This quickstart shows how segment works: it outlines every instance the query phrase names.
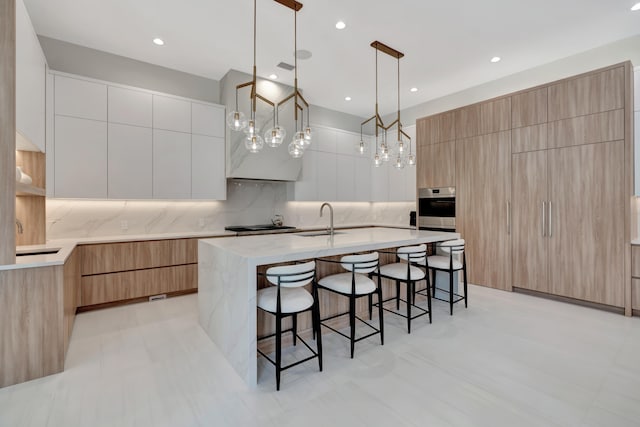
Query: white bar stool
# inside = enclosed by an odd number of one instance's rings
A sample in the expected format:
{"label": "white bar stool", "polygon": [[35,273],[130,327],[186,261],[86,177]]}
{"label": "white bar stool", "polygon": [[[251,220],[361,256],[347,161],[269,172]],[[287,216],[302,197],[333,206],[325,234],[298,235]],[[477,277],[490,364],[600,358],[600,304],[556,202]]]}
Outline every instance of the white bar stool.
{"label": "white bar stool", "polygon": [[[383,303],[394,300],[396,301],[396,310],[400,310],[400,300],[406,304],[406,315],[400,313],[383,307],[385,310],[406,318],[408,333],[411,333],[411,321],[416,318],[428,314],[429,318],[429,323],[432,323],[431,296],[429,279],[424,270],[414,264],[425,262],[427,254],[427,249],[425,244],[398,248],[396,252],[386,252],[395,254],[398,262],[381,266],[379,275],[384,278],[396,281],[396,296],[382,301]],[[422,280],[427,280],[427,298],[428,310],[415,305],[415,283]],[[400,297],[400,283],[406,283],[406,300]],[[412,307],[418,310],[420,314],[412,315]]]}
{"label": "white bar stool", "polygon": [[[427,270],[431,270],[432,279],[431,280],[435,299],[449,303],[450,307],[450,315],[453,315],[453,305],[458,302],[464,300],[465,308],[468,306],[467,299],[468,292],[466,266],[465,243],[465,239],[457,239],[455,240],[447,241],[437,244],[435,247],[440,249],[448,255],[435,255],[429,256],[420,264],[425,266]],[[439,289],[449,294],[448,300],[443,299],[435,296],[436,276],[437,271],[445,272],[449,274],[449,290]],[[460,295],[454,292],[454,277],[453,272],[463,270],[463,285],[464,295]],[[423,289],[417,293],[425,292]],[[463,257],[460,262],[459,256]]]}
{"label": "white bar stool", "polygon": [[[339,263],[349,273],[342,273],[325,276],[318,281],[318,288],[349,297],[349,312],[340,313],[321,320],[321,324],[342,336],[350,340],[350,354],[353,359],[355,343],[379,333],[381,338],[381,344],[384,345],[383,310],[379,303],[379,330],[356,315],[356,300],[361,297],[368,296],[369,302],[369,316],[372,321],[372,294],[378,294],[378,302],[382,301],[381,282],[379,275],[377,285],[369,276],[379,271],[379,256],[377,252],[373,253],[343,256],[339,261],[324,259],[316,259],[320,262],[333,263]],[[325,321],[349,314],[350,330],[349,336],[333,328],[325,323]],[[357,339],[355,337],[357,319],[375,331]]]}
{"label": "white bar stool", "polygon": [[[317,357],[319,364],[319,370],[322,371],[322,346],[320,330],[319,306],[317,296],[315,262],[311,261],[306,263],[272,267],[264,273],[258,273],[267,279],[273,286],[259,290],[257,294],[257,308],[276,316],[276,333],[258,338],[258,341],[276,336],[276,357],[275,362],[258,348],[258,353],[264,357],[276,367],[276,388],[280,390],[280,379],[282,371]],[[297,337],[313,354],[305,359],[297,361],[286,366],[282,366],[281,353],[282,332],[293,332],[293,343],[295,347]],[[312,311],[312,322],[317,351],[313,350],[297,333],[297,314],[307,311]],[[292,316],[292,328],[284,331],[282,329],[282,319]],[[310,283],[313,287],[313,295],[302,287]]]}

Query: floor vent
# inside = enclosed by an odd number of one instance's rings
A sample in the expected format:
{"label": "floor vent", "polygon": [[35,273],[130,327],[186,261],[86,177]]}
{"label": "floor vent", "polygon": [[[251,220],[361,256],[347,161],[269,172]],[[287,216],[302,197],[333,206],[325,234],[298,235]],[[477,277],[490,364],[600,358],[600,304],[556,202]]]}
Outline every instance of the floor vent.
{"label": "floor vent", "polygon": [[167,298],[167,295],[165,294],[159,294],[161,295],[157,295],[151,296],[149,298],[149,302],[157,301],[159,300],[163,300]]}

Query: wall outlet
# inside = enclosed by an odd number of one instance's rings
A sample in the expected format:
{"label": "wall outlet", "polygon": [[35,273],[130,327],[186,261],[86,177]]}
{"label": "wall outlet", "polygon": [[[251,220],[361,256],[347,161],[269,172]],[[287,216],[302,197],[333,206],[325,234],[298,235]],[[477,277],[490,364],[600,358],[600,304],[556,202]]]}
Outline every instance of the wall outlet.
{"label": "wall outlet", "polygon": [[122,220],[120,225],[121,231],[127,231],[128,229],[128,221],[124,220]]}

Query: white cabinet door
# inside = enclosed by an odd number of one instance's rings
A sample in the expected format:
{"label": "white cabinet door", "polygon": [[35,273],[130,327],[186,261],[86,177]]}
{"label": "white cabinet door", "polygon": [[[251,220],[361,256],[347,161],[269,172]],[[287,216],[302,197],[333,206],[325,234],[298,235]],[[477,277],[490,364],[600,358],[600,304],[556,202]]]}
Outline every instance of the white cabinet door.
{"label": "white cabinet door", "polygon": [[335,201],[337,196],[336,191],[337,182],[336,177],[337,172],[336,167],[336,153],[317,152],[317,175],[318,195],[318,199],[322,201]]}
{"label": "white cabinet door", "polygon": [[153,130],[153,197],[156,199],[189,199],[191,195],[191,135],[184,133],[161,130]]}
{"label": "white cabinet door", "polygon": [[45,152],[45,97],[46,61],[25,6],[22,0],[17,0],[16,5],[16,129],[36,147],[16,147],[20,149],[26,148],[31,149],[36,148],[40,151]]}
{"label": "white cabinet door", "polygon": [[192,135],[191,159],[191,168],[192,172],[191,179],[191,199],[209,199],[222,200],[226,199],[225,149],[225,142],[223,138],[198,135]]}
{"label": "white cabinet door", "polygon": [[331,153],[336,153],[336,144],[337,134],[336,130],[326,128],[318,127],[313,129],[312,146],[315,151],[321,151]]}
{"label": "white cabinet door", "polygon": [[354,158],[355,160],[355,192],[353,200],[366,202],[371,200],[371,161],[368,156],[359,156]]}
{"label": "white cabinet door", "polygon": [[217,107],[198,103],[192,103],[192,119],[191,132],[194,134],[219,137],[224,138],[225,134],[225,109],[221,107]]}
{"label": "white cabinet door", "polygon": [[53,74],[47,73],[46,80],[46,154],[46,193],[47,197],[55,197],[55,148],[54,144],[55,140],[54,129],[55,116],[54,115],[54,78]]}
{"label": "white cabinet door", "polygon": [[168,130],[180,132],[191,133],[191,102],[159,95],[153,95],[153,128],[156,129]]}
{"label": "white cabinet door", "polygon": [[298,179],[294,184],[294,191],[293,200],[300,201],[318,201],[318,177],[317,170],[318,152],[311,150],[306,150],[302,159],[302,167],[300,175]]}
{"label": "white cabinet door", "polygon": [[389,201],[389,165],[384,164],[379,167],[371,166],[371,201],[378,202],[385,202]]}
{"label": "white cabinet door", "polygon": [[358,135],[348,132],[341,131],[337,133],[336,144],[336,153],[340,154],[349,155],[353,155],[357,154],[356,147],[360,139]]}
{"label": "white cabinet door", "polygon": [[55,78],[55,114],[81,118],[105,121],[107,120],[107,85],[83,80],[56,75]]}
{"label": "white cabinet door", "polygon": [[124,88],[108,86],[108,121],[111,123],[116,123],[147,127],[148,128],[152,127],[152,96],[150,93]]}
{"label": "white cabinet door", "polygon": [[416,176],[417,170],[415,166],[405,166],[406,184],[406,189],[405,200],[410,201],[415,201],[417,197],[416,180]]}
{"label": "white cabinet door", "polygon": [[107,197],[107,122],[102,122],[61,116],[57,116],[55,122],[55,196],[59,198],[90,198],[103,199]]}
{"label": "white cabinet door", "polygon": [[148,128],[117,124],[109,124],[108,129],[108,197],[112,199],[152,199],[152,188],[152,130]]}
{"label": "white cabinet door", "polygon": [[406,197],[407,191],[407,181],[405,171],[405,169],[397,169],[392,165],[390,160],[390,162],[382,167],[387,168],[389,177],[388,181],[389,185],[388,190],[388,201],[404,201]]}
{"label": "white cabinet door", "polygon": [[341,154],[337,154],[336,157],[337,175],[336,173],[337,181],[336,196],[338,197],[334,200],[341,201],[355,201],[355,157]]}

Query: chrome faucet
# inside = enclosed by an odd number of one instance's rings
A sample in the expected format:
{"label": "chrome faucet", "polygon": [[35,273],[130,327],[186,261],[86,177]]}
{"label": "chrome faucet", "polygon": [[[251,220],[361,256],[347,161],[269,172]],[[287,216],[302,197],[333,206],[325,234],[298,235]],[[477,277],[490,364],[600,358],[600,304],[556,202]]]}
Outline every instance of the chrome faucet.
{"label": "chrome faucet", "polygon": [[333,236],[334,234],[334,219],[333,212],[334,214],[333,208],[330,203],[326,202],[321,205],[320,212],[320,217],[324,216],[323,215],[323,210],[325,206],[329,207],[330,211],[330,223],[329,234]]}
{"label": "chrome faucet", "polygon": [[23,234],[24,228],[23,230],[23,225],[19,219],[15,219],[17,220],[15,221],[18,228],[18,232],[19,234]]}

